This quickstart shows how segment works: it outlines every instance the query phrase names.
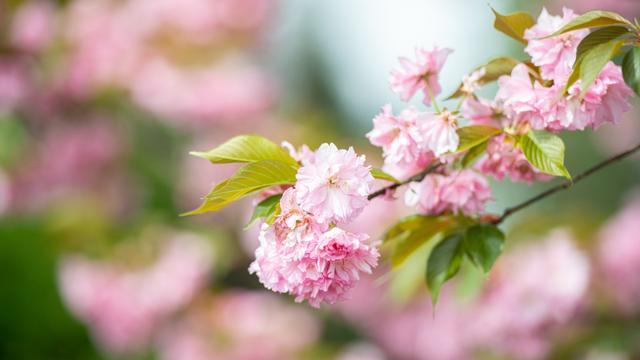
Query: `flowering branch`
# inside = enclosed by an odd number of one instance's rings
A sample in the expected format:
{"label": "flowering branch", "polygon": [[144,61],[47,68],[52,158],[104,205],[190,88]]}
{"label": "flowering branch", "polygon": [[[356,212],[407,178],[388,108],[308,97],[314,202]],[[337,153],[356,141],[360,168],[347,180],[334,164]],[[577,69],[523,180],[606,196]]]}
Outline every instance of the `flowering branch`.
{"label": "flowering branch", "polygon": [[371,200],[379,196],[381,196],[388,192],[396,189],[401,186],[408,184],[412,182],[419,182],[423,180],[427,175],[433,172],[442,165],[440,162],[436,162],[423,170],[419,173],[412,176],[404,181],[396,183],[390,185],[380,189],[368,195],[368,200]]}
{"label": "flowering branch", "polygon": [[500,217],[491,222],[493,224],[497,225],[503,222],[506,218],[519,211],[555,193],[569,188],[574,184],[582,180],[604,168],[625,158],[640,150],[640,143],[634,147],[630,149],[605,160],[597,164],[577,175],[571,180],[567,180],[515,206],[507,208]]}

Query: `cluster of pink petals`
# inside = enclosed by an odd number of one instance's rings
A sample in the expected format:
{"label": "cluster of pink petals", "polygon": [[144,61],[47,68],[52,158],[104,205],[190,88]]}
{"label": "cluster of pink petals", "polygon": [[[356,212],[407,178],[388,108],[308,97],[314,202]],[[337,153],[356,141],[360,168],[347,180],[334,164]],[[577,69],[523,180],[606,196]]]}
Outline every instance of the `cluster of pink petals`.
{"label": "cluster of pink petals", "polygon": [[0,59],[0,114],[12,112],[18,106],[27,98],[31,86],[27,67],[23,62],[6,59]]}
{"label": "cluster of pink petals", "polygon": [[482,347],[505,353],[520,359],[534,359],[543,358],[556,331],[576,316],[584,304],[589,282],[590,267],[587,257],[574,244],[571,236],[566,230],[556,230],[542,243],[523,247],[505,257],[492,272],[490,282],[473,310],[473,320],[468,322],[474,341]]}
{"label": "cluster of pink petals", "polygon": [[300,358],[301,352],[316,342],[320,334],[320,325],[314,317],[303,309],[285,302],[274,295],[261,292],[239,291],[231,291],[217,295],[205,306],[192,310],[181,320],[164,331],[158,340],[159,358],[163,360],[272,360]]}
{"label": "cluster of pink petals", "polygon": [[477,170],[484,174],[490,175],[501,181],[505,176],[516,182],[522,182],[545,181],[549,180],[553,177],[541,172],[532,166],[519,148],[515,147],[514,143],[507,136],[503,134],[490,139],[486,148],[486,154],[480,159],[476,165]]}
{"label": "cluster of pink petals", "polygon": [[599,262],[605,282],[606,289],[608,290],[620,311],[626,314],[640,313],[640,282],[637,275],[640,270],[640,248],[638,244],[638,234],[640,234],[640,197],[636,194],[624,209],[605,224],[599,235],[600,241],[598,254]]}
{"label": "cluster of pink petals", "polygon": [[79,256],[71,256],[64,259],[59,269],[59,277],[61,293],[68,307],[77,317],[88,325],[96,342],[107,352],[115,354],[128,354],[141,352],[148,346],[162,322],[191,300],[194,294],[206,284],[206,277],[212,265],[211,253],[206,241],[196,235],[188,234],[178,234],[164,244],[158,259],[148,267],[132,270],[107,262],[94,260]]}
{"label": "cluster of pink petals", "polygon": [[297,189],[291,188],[285,191],[281,200],[281,213],[271,225],[263,224],[259,237],[260,246],[255,251],[256,260],[250,265],[250,272],[256,273],[265,287],[274,291],[290,293],[296,297],[296,301],[308,300],[312,306],[318,307],[322,301],[332,304],[345,298],[348,290],[352,288],[359,279],[359,272],[370,273],[377,264],[379,254],[376,248],[369,244],[369,237],[365,234],[348,232],[338,227],[330,227],[328,223],[318,222],[316,217],[301,208],[297,199]]}
{"label": "cluster of pink petals", "polygon": [[351,147],[347,150],[339,149],[333,144],[326,143],[321,145],[299,170],[297,174],[296,191],[297,201],[302,209],[312,214],[319,223],[333,223],[348,222],[357,216],[368,203],[367,197],[370,192],[370,187],[373,181],[369,166],[365,166],[365,155],[358,156]]}
{"label": "cluster of pink petals", "polygon": [[416,206],[421,213],[428,215],[440,215],[449,212],[457,214],[474,215],[483,212],[486,204],[491,198],[491,190],[486,178],[472,170],[468,169],[454,171],[447,175],[437,174],[429,174],[420,182],[416,182],[410,183],[405,195],[405,203],[409,206]]}
{"label": "cluster of pink petals", "polygon": [[415,51],[415,60],[411,60],[402,56],[399,60],[402,68],[391,72],[390,81],[391,87],[394,92],[398,94],[403,101],[407,101],[411,99],[417,91],[423,91],[424,96],[423,101],[426,105],[431,104],[431,96],[437,96],[441,91],[441,87],[438,80],[438,76],[448,56],[453,50],[445,48],[440,49],[436,48],[429,50],[418,48]]}
{"label": "cluster of pink petals", "polygon": [[557,36],[549,38],[545,38],[561,28],[577,16],[571,9],[563,8],[563,16],[551,16],[544,7],[535,25],[526,30],[524,37],[528,40],[528,44],[524,51],[531,56],[532,63],[540,68],[540,72],[543,78],[559,82],[563,82],[570,73],[576,58],[576,53],[578,45],[583,38],[588,35],[589,30],[585,29],[573,31]]}
{"label": "cluster of pink petals", "polygon": [[477,125],[500,127],[503,125],[504,119],[503,111],[501,104],[477,97],[471,96],[465,98],[462,103],[461,109],[461,113],[463,117],[471,121],[472,124]]}
{"label": "cluster of pink petals", "polygon": [[437,157],[449,152],[454,152],[457,150],[459,143],[459,137],[457,133],[457,117],[448,111],[444,111],[440,113],[425,113],[422,115],[424,119],[422,127],[422,134],[424,138],[425,146]]}
{"label": "cluster of pink petals", "polygon": [[366,135],[373,145],[382,147],[385,164],[384,170],[388,172],[395,177],[402,178],[410,176],[418,172],[427,166],[433,159],[433,153],[424,146],[424,141],[422,129],[423,116],[421,116],[415,108],[410,107],[402,111],[400,115],[394,115],[390,104],[383,106],[382,112],[373,119],[374,128]]}
{"label": "cluster of pink petals", "polygon": [[37,52],[49,45],[55,33],[57,19],[56,18],[55,7],[51,2],[40,0],[35,0],[26,3],[18,8],[12,19],[10,34],[10,41],[12,45],[21,50],[29,52]]}

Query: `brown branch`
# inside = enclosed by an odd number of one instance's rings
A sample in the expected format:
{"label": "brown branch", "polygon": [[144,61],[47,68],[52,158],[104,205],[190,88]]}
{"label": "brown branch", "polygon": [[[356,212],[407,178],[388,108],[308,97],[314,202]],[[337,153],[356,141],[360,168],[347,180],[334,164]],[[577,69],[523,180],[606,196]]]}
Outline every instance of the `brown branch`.
{"label": "brown branch", "polygon": [[368,201],[380,196],[384,195],[388,191],[394,190],[399,187],[407,184],[413,182],[419,182],[423,180],[428,174],[436,170],[439,166],[443,165],[439,162],[436,162],[423,170],[419,173],[412,176],[404,181],[390,185],[386,187],[380,189],[368,195]]}
{"label": "brown branch", "polygon": [[602,169],[627,157],[640,150],[640,143],[634,147],[626,151],[605,160],[597,164],[577,175],[571,180],[567,180],[517,205],[507,208],[500,217],[491,222],[496,225],[497,225],[503,222],[506,218],[519,211],[555,193],[569,188],[574,184],[586,178],[592,174]]}

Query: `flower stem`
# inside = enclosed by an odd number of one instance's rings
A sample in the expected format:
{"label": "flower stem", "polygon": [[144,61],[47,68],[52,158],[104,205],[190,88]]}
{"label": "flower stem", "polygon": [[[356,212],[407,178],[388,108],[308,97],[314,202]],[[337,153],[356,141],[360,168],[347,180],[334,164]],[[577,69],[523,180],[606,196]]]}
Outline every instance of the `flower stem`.
{"label": "flower stem", "polygon": [[435,97],[432,90],[429,85],[427,81],[425,79],[426,84],[426,88],[436,113],[440,113],[441,111],[439,107]]}
{"label": "flower stem", "polygon": [[380,189],[368,195],[368,201],[380,196],[384,195],[388,191],[394,190],[399,187],[408,184],[412,182],[419,182],[423,180],[428,174],[434,172],[439,166],[443,165],[439,162],[436,162],[429,166],[419,173],[414,175],[409,178],[405,180],[388,186]]}

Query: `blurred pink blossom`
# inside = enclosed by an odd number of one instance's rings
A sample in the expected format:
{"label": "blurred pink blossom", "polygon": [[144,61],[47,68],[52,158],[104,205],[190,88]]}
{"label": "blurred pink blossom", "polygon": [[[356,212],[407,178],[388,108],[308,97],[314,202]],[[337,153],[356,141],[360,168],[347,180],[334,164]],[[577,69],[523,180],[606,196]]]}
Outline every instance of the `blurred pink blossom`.
{"label": "blurred pink blossom", "polygon": [[196,235],[185,233],[178,233],[169,236],[156,260],[146,267],[130,269],[105,261],[89,259],[80,255],[66,256],[58,268],[61,293],[69,309],[77,317],[88,325],[95,340],[105,351],[115,354],[128,354],[141,352],[149,345],[152,338],[166,319],[189,302],[197,291],[206,285],[207,275],[212,265],[211,251],[205,240]]}
{"label": "blurred pink blossom", "polygon": [[56,17],[56,10],[54,4],[50,2],[42,0],[33,0],[26,3],[18,8],[13,17],[10,33],[10,42],[16,47],[24,51],[31,52],[37,52],[48,46],[50,42],[55,34],[57,18]]}
{"label": "blurred pink blossom", "polygon": [[0,58],[0,114],[13,111],[28,95],[30,88],[30,81],[26,65],[16,60]]}
{"label": "blurred pink blossom", "polygon": [[483,174],[490,175],[501,181],[505,176],[509,177],[512,181],[521,182],[546,181],[552,179],[552,176],[545,174],[541,172],[530,164],[520,149],[515,147],[512,141],[504,135],[500,135],[490,139],[486,149],[486,153],[475,166]]}
{"label": "blurred pink blossom", "polygon": [[455,214],[476,215],[483,212],[486,204],[491,198],[491,190],[487,181],[484,177],[472,170],[464,169],[463,170],[455,171],[448,175],[434,174],[429,174],[420,182],[411,182],[405,194],[405,203],[409,206],[416,206],[421,213],[431,215],[439,215],[447,212],[451,212]]}
{"label": "blurred pink blossom", "polygon": [[504,117],[500,104],[495,102],[491,102],[485,99],[473,97],[468,97],[463,100],[461,110],[462,116],[470,120],[473,124],[498,127],[502,126],[502,122]]}
{"label": "blurred pink blossom", "polygon": [[12,176],[12,195],[15,201],[14,206],[20,207],[35,208],[45,205],[57,196],[66,191],[76,191],[81,188],[92,186],[99,187],[109,179],[109,169],[113,167],[121,151],[120,144],[115,130],[105,118],[85,123],[55,127],[51,131],[47,132]]}
{"label": "blurred pink blossom", "polygon": [[472,317],[467,324],[475,342],[482,348],[488,348],[500,353],[505,353],[520,359],[538,359],[544,357],[555,334],[574,317],[584,304],[587,289],[589,284],[590,266],[586,255],[574,245],[572,236],[565,230],[555,230],[542,242],[521,247],[505,255],[492,271],[490,279],[480,298],[471,312]]}
{"label": "blurred pink blossom", "polygon": [[262,292],[232,291],[214,296],[210,305],[203,308],[193,310],[178,323],[168,328],[160,338],[158,343],[160,360],[274,360],[300,358],[300,352],[314,343],[320,335],[320,329],[317,320],[300,307],[286,303],[274,295]]}
{"label": "blurred pink blossom", "polygon": [[607,222],[600,232],[599,236],[600,240],[598,251],[599,264],[602,270],[606,287],[620,310],[625,313],[634,313],[640,311],[640,282],[637,275],[640,268],[640,246],[638,246],[638,234],[640,234],[640,197],[637,193],[628,203],[624,209]]}
{"label": "blurred pink blossom", "polygon": [[435,156],[438,157],[447,153],[456,151],[459,143],[459,137],[456,130],[458,125],[456,116],[446,110],[438,114],[432,113],[424,113],[420,115],[424,120],[421,124],[422,135],[425,143],[425,147],[432,151]]}

